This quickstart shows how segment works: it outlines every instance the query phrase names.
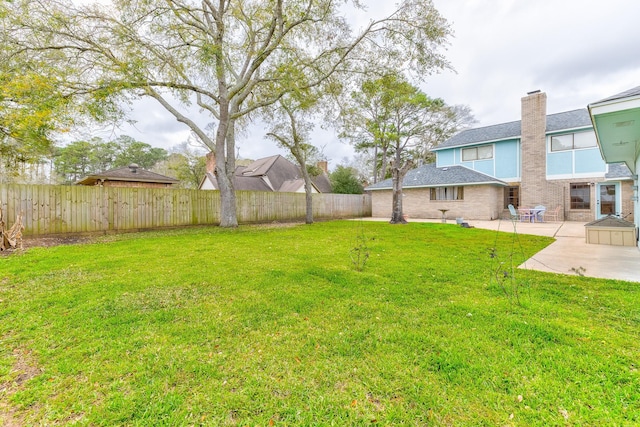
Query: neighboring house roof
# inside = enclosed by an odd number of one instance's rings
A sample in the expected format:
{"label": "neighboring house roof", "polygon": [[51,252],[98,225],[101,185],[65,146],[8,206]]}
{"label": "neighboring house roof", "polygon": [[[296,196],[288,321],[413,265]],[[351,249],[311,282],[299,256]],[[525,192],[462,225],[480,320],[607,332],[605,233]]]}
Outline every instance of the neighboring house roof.
{"label": "neighboring house roof", "polygon": [[[236,168],[234,176],[234,189],[241,191],[264,191],[297,192],[304,187],[304,182],[299,167],[280,155],[276,155],[259,159],[246,166],[240,166]],[[331,186],[328,178],[324,173],[316,177],[312,177],[312,181],[316,191],[327,193],[331,192]],[[215,174],[208,172],[201,183],[200,188],[203,188],[206,180],[208,180],[214,189],[219,189]]]}
{"label": "neighboring house roof", "polygon": [[[455,186],[460,185],[479,185],[484,184],[506,186],[507,183],[485,174],[475,171],[463,166],[451,166],[438,168],[435,164],[431,163],[409,171],[403,181],[403,188]],[[392,189],[392,179],[388,179],[366,187],[365,190],[385,190]]]}
{"label": "neighboring house roof", "polygon": [[143,169],[135,165],[132,165],[124,167],[108,170],[100,173],[89,175],[76,183],[80,185],[94,185],[99,181],[115,181],[138,182],[172,184],[180,182],[179,180],[159,174]]}
{"label": "neighboring house roof", "polygon": [[[517,138],[521,137],[521,121],[515,121],[506,123],[484,127],[465,130],[455,135],[433,149],[435,151],[453,147],[465,146],[480,143]],[[587,109],[580,109],[548,115],[546,118],[546,132],[554,132],[562,130],[574,129],[592,126],[589,113]]]}
{"label": "neighboring house roof", "polygon": [[279,189],[280,192],[297,192],[302,188],[304,188],[304,179],[300,178],[298,179],[294,179],[285,181],[281,186]]}
{"label": "neighboring house roof", "polygon": [[311,180],[320,193],[332,193],[332,186],[329,178],[324,172],[316,176],[311,176]]}
{"label": "neighboring house roof", "polygon": [[609,180],[615,180],[626,179],[633,180],[633,175],[631,171],[625,163],[613,163],[608,165],[609,168],[607,173],[605,174],[605,178]]}

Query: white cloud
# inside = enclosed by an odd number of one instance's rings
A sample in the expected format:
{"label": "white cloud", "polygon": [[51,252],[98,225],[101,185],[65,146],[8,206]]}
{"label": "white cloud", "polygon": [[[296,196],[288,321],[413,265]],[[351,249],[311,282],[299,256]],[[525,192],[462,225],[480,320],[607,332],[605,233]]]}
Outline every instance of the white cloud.
{"label": "white cloud", "polygon": [[[640,30],[637,19],[640,14],[640,3],[626,0],[540,0],[533,2],[513,0],[434,0],[435,6],[450,23],[455,33],[446,54],[456,71],[430,77],[422,87],[430,96],[442,97],[448,104],[465,104],[470,106],[480,125],[488,125],[520,119],[520,98],[530,91],[539,89],[547,93],[549,114],[584,107],[589,103],[636,86],[640,85],[640,56],[636,53]],[[166,148],[184,141],[189,135],[189,130],[151,101],[136,104],[133,116],[137,121],[136,127],[124,128],[120,131],[150,144]],[[264,126],[256,123],[244,137],[237,139],[241,157],[256,158],[285,152],[272,142],[264,139]],[[353,153],[352,147],[339,141],[332,132],[318,129],[312,142],[318,146],[326,145],[325,152],[331,160],[331,167]],[[378,15],[389,10],[391,2],[385,0],[367,1],[369,12]],[[362,26],[367,20],[367,15],[358,15],[353,27]]]}

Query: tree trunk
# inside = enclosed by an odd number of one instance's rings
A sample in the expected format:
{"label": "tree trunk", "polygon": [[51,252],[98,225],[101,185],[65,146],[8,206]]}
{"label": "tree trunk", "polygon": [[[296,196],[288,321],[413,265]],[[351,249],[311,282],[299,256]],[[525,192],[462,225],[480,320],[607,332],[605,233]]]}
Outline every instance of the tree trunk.
{"label": "tree trunk", "polygon": [[312,224],[314,220],[313,219],[313,211],[312,182],[308,172],[304,166],[302,172],[305,184],[305,191],[306,211],[305,224]]}
{"label": "tree trunk", "polygon": [[235,161],[234,142],[234,124],[229,115],[229,103],[220,105],[220,119],[216,134],[216,178],[219,187],[221,203],[220,206],[220,227],[238,227],[237,215],[235,191],[233,187],[233,180]]}
{"label": "tree trunk", "polygon": [[[300,148],[299,141],[295,141],[299,143],[288,147],[296,160],[298,162],[304,182],[305,192],[305,201],[306,209],[305,224],[313,224],[313,202],[312,193],[313,185],[308,171],[306,167],[306,157]],[[297,139],[297,136],[293,137]]]}
{"label": "tree trunk", "polygon": [[397,159],[392,163],[392,216],[390,222],[392,224],[406,224],[407,220],[404,218],[403,209],[403,195],[402,191],[404,178],[412,166],[412,162],[406,162],[401,168]]}
{"label": "tree trunk", "polygon": [[378,182],[378,147],[377,142],[374,146],[373,163],[373,168],[374,184]]}

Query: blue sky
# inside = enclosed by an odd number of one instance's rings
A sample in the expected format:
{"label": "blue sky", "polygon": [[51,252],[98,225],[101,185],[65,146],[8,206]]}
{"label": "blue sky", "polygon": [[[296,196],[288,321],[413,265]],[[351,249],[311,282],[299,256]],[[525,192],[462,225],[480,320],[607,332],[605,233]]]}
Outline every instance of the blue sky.
{"label": "blue sky", "polygon": [[[640,85],[640,58],[638,54],[640,2],[629,0],[538,0],[529,2],[518,0],[434,0],[435,6],[449,22],[454,33],[446,54],[455,70],[431,77],[420,87],[431,96],[443,98],[448,104],[464,104],[470,106],[480,127],[520,119],[520,98],[533,89],[547,92],[548,101],[547,112],[554,113],[576,109],[621,91]],[[124,133],[155,146],[167,148],[185,141],[189,136],[189,131],[150,100],[136,104],[133,117],[137,122],[134,127],[125,126],[108,132],[106,136]],[[238,138],[240,157],[254,159],[284,152],[271,142],[263,139],[264,130],[256,123],[247,133]],[[349,145],[338,140],[332,131],[316,129],[313,144],[324,147],[332,168],[354,152]],[[372,15],[379,17],[393,8],[393,3],[382,0],[365,0]]]}

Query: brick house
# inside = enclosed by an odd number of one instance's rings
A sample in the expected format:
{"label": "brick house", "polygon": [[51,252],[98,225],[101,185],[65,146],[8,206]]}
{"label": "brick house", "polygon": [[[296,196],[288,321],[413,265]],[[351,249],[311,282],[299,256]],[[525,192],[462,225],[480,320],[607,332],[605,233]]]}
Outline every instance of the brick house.
{"label": "brick house", "polygon": [[[507,205],[526,207],[544,205],[549,211],[559,207],[559,220],[591,221],[611,214],[627,217],[633,216],[633,175],[625,163],[608,164],[603,160],[588,109],[582,109],[546,115],[546,94],[536,90],[521,99],[521,120],[462,131],[435,148],[436,160],[435,165],[426,165],[409,172],[403,183],[403,211],[408,217],[425,218],[440,218],[442,209],[447,209],[448,218],[462,217],[466,219],[491,220],[508,216]],[[391,180],[386,180],[365,188],[372,194],[373,216],[391,216]],[[476,172],[480,177],[458,172],[460,168]]]}
{"label": "brick house", "polygon": [[149,171],[141,168],[136,164],[132,164],[126,167],[117,168],[95,174],[90,175],[77,182],[78,185],[111,187],[162,188],[170,187],[179,182],[179,180]]}

